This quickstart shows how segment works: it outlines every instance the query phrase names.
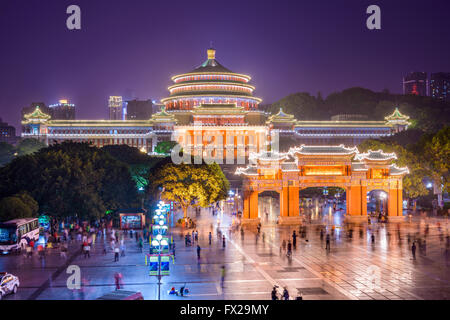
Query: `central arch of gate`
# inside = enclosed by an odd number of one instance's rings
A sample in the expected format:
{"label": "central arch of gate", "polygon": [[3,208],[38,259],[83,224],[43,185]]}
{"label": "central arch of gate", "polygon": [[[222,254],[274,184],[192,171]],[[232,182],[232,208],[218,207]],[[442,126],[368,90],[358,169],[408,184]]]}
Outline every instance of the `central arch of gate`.
{"label": "central arch of gate", "polygon": [[399,168],[393,163],[397,156],[393,153],[385,153],[381,150],[375,151],[370,150],[366,153],[360,153],[356,147],[334,146],[310,146],[302,145],[291,149],[287,153],[266,152],[254,153],[250,155],[250,165],[244,168],[238,168],[236,174],[243,176],[244,209],[242,224],[248,224],[259,223],[258,212],[258,194],[267,191],[274,191],[280,193],[280,205],[279,224],[300,224],[299,195],[300,189],[311,187],[340,187],[346,190],[346,206],[347,218],[363,219],[367,218],[367,192],[374,190],[385,190],[388,195],[387,215],[391,218],[402,216],[402,177],[408,173],[408,168]]}

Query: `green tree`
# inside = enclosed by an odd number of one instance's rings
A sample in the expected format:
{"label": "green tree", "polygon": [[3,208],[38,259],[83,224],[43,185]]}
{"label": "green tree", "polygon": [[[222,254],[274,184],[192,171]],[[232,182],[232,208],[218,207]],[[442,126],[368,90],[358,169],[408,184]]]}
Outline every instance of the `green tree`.
{"label": "green tree", "polygon": [[301,92],[303,93],[298,93],[292,94],[272,104],[268,111],[274,114],[278,113],[281,107],[283,110],[283,112],[294,115],[297,120],[312,120],[316,117],[322,114],[317,110],[318,102],[316,98],[308,93]]}
{"label": "green tree", "polygon": [[403,178],[403,191],[407,197],[412,199],[429,194],[422,180],[425,178],[425,172],[419,161],[415,153],[412,152],[392,141],[386,141],[370,139],[360,144],[358,148],[360,152],[366,152],[370,149],[375,151],[380,149],[388,153],[394,152],[397,156],[397,160],[393,162],[400,167],[408,166],[410,173]]}
{"label": "green tree", "polygon": [[21,193],[9,197],[5,197],[0,200],[0,220],[5,221],[13,219],[32,217],[36,214],[38,209],[38,205],[36,201],[30,196],[26,193]]}
{"label": "green tree", "polygon": [[102,217],[107,209],[114,210],[121,208],[135,206],[138,201],[136,186],[128,170],[128,166],[112,157],[104,151],[85,143],[65,142],[41,149],[35,153],[15,158],[11,163],[0,169],[0,197],[7,197],[22,191],[27,191],[39,204],[40,210],[54,216],[62,217],[69,216],[77,216],[84,219],[93,219]]}
{"label": "green tree", "polygon": [[5,165],[12,161],[14,159],[14,155],[15,151],[14,146],[11,145],[5,142],[0,142],[0,167]]}
{"label": "green tree", "polygon": [[450,156],[450,126],[446,126],[434,135],[424,135],[418,144],[416,151],[421,153],[420,161],[423,168],[425,169],[426,173],[433,181],[435,193],[438,195],[439,205],[441,205],[442,197],[442,192],[450,192],[449,186],[450,184],[449,178]]}
{"label": "green tree", "polygon": [[43,143],[36,139],[28,138],[29,139],[24,139],[20,141],[16,148],[16,151],[19,157],[20,156],[31,154],[36,152],[43,148],[47,146]]}
{"label": "green tree", "polygon": [[170,154],[172,150],[177,144],[177,142],[175,141],[161,141],[160,143],[159,141],[155,148],[155,152],[161,154]]}
{"label": "green tree", "polygon": [[155,172],[152,178],[154,188],[162,188],[161,198],[179,203],[184,213],[184,217],[187,217],[187,211],[189,206],[194,205],[205,207],[212,203],[226,198],[229,188],[229,183],[218,164],[181,164],[177,165],[172,163],[168,163],[162,167],[162,169]]}

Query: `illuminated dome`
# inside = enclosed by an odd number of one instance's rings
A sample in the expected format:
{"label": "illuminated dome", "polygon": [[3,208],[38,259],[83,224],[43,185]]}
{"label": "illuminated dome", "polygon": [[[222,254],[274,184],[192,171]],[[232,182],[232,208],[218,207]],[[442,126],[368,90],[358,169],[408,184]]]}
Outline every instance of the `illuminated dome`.
{"label": "illuminated dome", "polygon": [[215,50],[211,48],[207,50],[207,60],[195,69],[188,73],[177,75],[170,79],[175,83],[168,88],[170,93],[169,97],[161,100],[167,110],[191,110],[196,106],[203,104],[234,104],[247,110],[254,110],[258,108],[258,105],[262,100],[253,96],[254,87],[248,83],[252,77],[246,75],[235,73],[221,65],[215,58]]}

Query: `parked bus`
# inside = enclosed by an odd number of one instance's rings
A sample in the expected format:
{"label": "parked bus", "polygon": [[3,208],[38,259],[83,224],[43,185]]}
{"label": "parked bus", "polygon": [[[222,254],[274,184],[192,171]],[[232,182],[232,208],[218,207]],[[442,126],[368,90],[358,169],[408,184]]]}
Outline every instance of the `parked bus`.
{"label": "parked bus", "polygon": [[37,218],[25,218],[23,219],[16,219],[0,223],[0,253],[20,252],[20,250],[25,249],[31,240],[35,241],[35,242],[39,240],[39,222]]}

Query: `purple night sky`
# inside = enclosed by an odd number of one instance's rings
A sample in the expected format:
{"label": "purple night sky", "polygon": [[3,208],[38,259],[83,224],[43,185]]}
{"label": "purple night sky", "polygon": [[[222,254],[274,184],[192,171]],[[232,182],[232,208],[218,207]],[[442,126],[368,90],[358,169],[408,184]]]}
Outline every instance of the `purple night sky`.
{"label": "purple night sky", "polygon": [[[256,86],[255,96],[263,98],[263,103],[271,103],[291,93],[308,91],[315,96],[320,90],[324,97],[332,92],[355,86],[361,86],[377,91],[387,88],[392,92],[401,93],[401,78],[408,71],[450,72],[450,0],[373,1],[357,0],[271,1],[229,0],[225,1],[113,0],[0,0],[0,39],[1,43],[0,76],[0,117],[19,129],[20,109],[32,102],[56,103],[58,99],[65,98],[77,104],[77,119],[96,119],[107,118],[107,96],[112,95],[125,95],[130,89],[138,99],[160,99],[168,95],[167,89],[172,75],[189,71],[206,60],[206,50],[212,40],[216,51],[216,59],[232,71],[252,75],[252,84]],[[74,3],[81,7],[82,28],[79,32],[66,29],[66,7]],[[381,30],[367,30],[366,25],[366,7],[375,3],[381,7]]]}

